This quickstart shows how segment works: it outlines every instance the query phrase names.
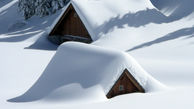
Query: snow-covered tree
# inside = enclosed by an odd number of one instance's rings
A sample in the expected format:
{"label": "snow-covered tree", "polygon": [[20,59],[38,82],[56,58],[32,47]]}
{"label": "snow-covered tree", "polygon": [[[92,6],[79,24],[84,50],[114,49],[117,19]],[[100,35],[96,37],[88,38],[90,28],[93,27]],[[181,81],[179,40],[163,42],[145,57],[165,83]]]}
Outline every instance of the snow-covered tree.
{"label": "snow-covered tree", "polygon": [[58,10],[62,8],[69,0],[19,0],[19,4],[18,5],[19,9],[23,14],[26,20],[27,19],[28,19],[34,15],[43,16],[49,15],[56,12]]}

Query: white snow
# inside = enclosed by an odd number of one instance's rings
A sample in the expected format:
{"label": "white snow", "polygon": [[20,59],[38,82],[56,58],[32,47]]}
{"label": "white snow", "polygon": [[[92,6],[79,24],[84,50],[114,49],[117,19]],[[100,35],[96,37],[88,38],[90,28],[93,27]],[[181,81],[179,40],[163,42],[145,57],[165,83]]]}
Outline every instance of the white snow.
{"label": "white snow", "polygon": [[[42,99],[31,102],[21,102],[19,103],[6,101],[23,94],[32,87],[34,83],[40,83],[36,81],[41,79],[43,74],[49,74],[48,68],[55,67],[53,62],[63,50],[65,48],[75,48],[70,52],[82,50],[72,46],[78,44],[65,44],[59,49],[59,53],[55,54],[57,47],[46,40],[46,32],[55,19],[64,11],[64,9],[51,16],[42,18],[34,17],[25,22],[23,18],[17,11],[17,0],[1,0],[0,3],[0,85],[0,107],[6,109],[27,109],[54,109],[52,108],[62,109],[66,108],[71,109],[79,108],[88,109],[108,108],[117,109],[122,107],[127,108],[140,109],[138,108],[155,109],[193,109],[194,87],[193,88],[194,80],[194,54],[193,50],[194,44],[194,23],[193,0],[150,0],[119,0],[73,0],[76,10],[87,25],[90,25],[92,30],[94,30],[95,42],[91,45],[83,48],[93,48],[91,49],[82,49],[86,51],[80,53],[96,52],[100,53],[102,46],[105,51],[103,55],[95,55],[87,56],[93,60],[92,57],[99,56],[95,63],[100,63],[102,57],[107,53],[111,52],[103,61],[113,59],[112,52],[114,51],[119,54],[123,54],[123,51],[127,51],[142,67],[150,75],[157,79],[149,79],[147,80],[154,80],[147,83],[151,85],[144,88],[148,89],[153,88],[153,90],[149,90],[144,94],[138,93],[122,95],[108,100],[105,97],[106,88],[103,87],[104,81],[96,80],[99,84],[89,85],[92,87],[83,87],[81,83],[88,84],[85,79],[82,81],[72,83],[67,85],[59,84],[61,87],[55,88],[49,95]],[[51,83],[45,85],[59,85],[54,83],[62,80],[60,75],[55,76],[60,76],[58,81],[45,81]],[[157,80],[169,87],[160,89]],[[118,65],[118,59],[108,66],[110,67]],[[67,53],[69,58],[74,55],[82,56],[78,54],[73,54]],[[89,64],[91,60],[87,60],[88,66],[94,67],[93,64]],[[114,69],[99,69],[103,71],[110,71]],[[128,59],[128,55],[124,53],[124,59]],[[70,61],[70,64],[76,64],[76,61]],[[97,68],[101,67],[106,63],[101,63]],[[80,68],[85,64],[81,64],[79,70],[85,71]],[[94,72],[84,72],[86,73],[99,74]],[[123,61],[123,63],[130,63],[130,61]],[[80,75],[78,78],[87,78]],[[56,79],[53,74],[51,79]],[[123,55],[117,57],[123,59]],[[21,26],[22,22],[26,25]],[[118,68],[124,68],[122,65]],[[61,70],[57,70],[57,74]],[[96,50],[98,47],[100,50]],[[79,72],[73,72],[77,74]]]}
{"label": "white snow", "polygon": [[[104,98],[114,84],[118,79],[125,69],[129,69],[128,70],[138,82],[145,90],[146,92],[150,92],[155,90],[159,90],[166,87],[153,78],[139,66],[135,60],[128,54],[124,52],[104,48],[92,45],[79,43],[75,42],[67,42],[62,45],[58,48],[57,52],[41,76],[33,86],[24,94],[20,96],[10,100],[11,101],[20,102],[24,102],[38,100],[50,94],[54,90],[64,86],[69,86],[67,88],[63,88],[62,95],[70,95],[68,96],[64,96],[63,100],[64,99],[71,99],[72,95],[80,95],[79,87],[83,90],[81,96],[81,97],[88,98],[93,97],[94,101],[95,100],[101,96],[100,98]],[[87,90],[92,88],[91,92],[95,91],[94,95],[89,95]],[[70,86],[71,84],[77,84],[78,86],[73,86],[76,88],[69,89]],[[105,92],[100,95],[98,95],[102,92]],[[56,101],[58,96],[55,96]],[[100,87],[102,90],[97,89]],[[80,97],[76,97],[77,100]],[[93,87],[98,87],[94,89]]]}
{"label": "white snow", "polygon": [[117,25],[107,24],[109,20],[115,20],[112,18],[117,18],[119,19],[123,17],[125,15],[129,13],[133,14],[134,13],[148,9],[156,9],[151,3],[149,0],[138,0],[138,2],[135,0],[122,0],[122,2],[117,0],[71,0],[69,4],[65,7],[64,7],[62,12],[61,13],[54,22],[48,31],[49,34],[56,24],[68,7],[71,3],[75,9],[83,23],[91,36],[93,40],[96,40],[103,36],[104,32],[108,29],[113,27]]}

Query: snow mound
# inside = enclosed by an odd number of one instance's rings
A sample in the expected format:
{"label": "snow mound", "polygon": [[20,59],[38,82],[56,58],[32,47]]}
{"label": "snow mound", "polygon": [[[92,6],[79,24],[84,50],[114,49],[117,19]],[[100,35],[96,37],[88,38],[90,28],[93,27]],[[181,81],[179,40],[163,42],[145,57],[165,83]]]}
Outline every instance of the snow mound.
{"label": "snow mound", "polygon": [[170,16],[170,17],[175,19],[179,19],[186,16],[191,15],[189,14],[193,13],[194,9],[193,7],[194,3],[194,0],[151,0],[151,1],[153,4],[155,6],[162,11],[165,15]]}
{"label": "snow mound", "polygon": [[145,90],[147,92],[155,91],[164,88],[165,86],[153,78],[142,68],[138,64],[130,55],[124,52],[119,51],[111,49],[104,48],[93,45],[86,44],[74,42],[68,42],[61,45],[58,49],[55,55],[45,70],[42,75],[32,87],[24,94],[16,98],[8,100],[14,102],[25,102],[38,100],[43,98],[55,101],[60,100],[66,100],[68,101],[72,99],[85,99],[102,100],[106,100],[106,95],[112,86],[115,82],[120,76],[123,71],[127,68],[128,70],[140,84]]}

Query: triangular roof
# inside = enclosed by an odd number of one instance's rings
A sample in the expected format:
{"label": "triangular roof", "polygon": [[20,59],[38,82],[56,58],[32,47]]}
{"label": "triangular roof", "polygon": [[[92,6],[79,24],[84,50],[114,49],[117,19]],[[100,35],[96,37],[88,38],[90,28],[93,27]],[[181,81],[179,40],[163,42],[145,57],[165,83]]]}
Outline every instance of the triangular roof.
{"label": "triangular roof", "polygon": [[48,32],[50,33],[60,19],[63,15],[70,5],[72,5],[78,14],[80,18],[83,22],[91,37],[94,41],[101,37],[108,32],[110,32],[111,31],[106,31],[108,27],[109,28],[115,28],[115,25],[110,25],[105,23],[109,21],[113,18],[118,18],[123,16],[130,12],[130,13],[134,13],[143,10],[150,9],[154,8],[154,7],[149,0],[138,0],[138,2],[135,0],[71,0],[63,9],[61,15],[59,15],[50,28]]}
{"label": "triangular roof", "polygon": [[90,27],[90,26],[87,21],[85,17],[84,15],[83,17],[83,13],[82,15],[79,9],[72,0],[63,8],[63,9],[62,13],[58,16],[60,17],[57,17],[57,18],[51,26],[49,30],[49,34],[50,34],[60,20],[63,15],[64,15],[66,11],[69,11],[67,10],[69,7],[73,7],[77,13],[79,17],[82,21],[82,22],[85,26],[85,27],[89,33],[93,40],[95,38],[91,36],[95,36],[95,35]]}
{"label": "triangular roof", "polygon": [[[63,24],[65,22],[67,23],[69,21],[67,19],[73,19],[71,18],[67,18],[69,17],[73,17],[68,15],[71,13],[76,14],[77,18],[76,16],[76,21],[79,22],[79,26],[77,27],[81,28],[78,30],[83,31],[85,31],[85,34],[89,34],[91,33],[88,33],[88,29],[86,27],[84,23],[83,25],[83,22],[80,17],[78,13],[77,13],[75,8],[74,7],[72,3],[69,3],[67,6],[67,8],[63,14],[60,18],[54,25],[53,29],[50,31],[49,36],[55,35],[57,30],[58,29],[62,27],[60,27],[61,23]],[[72,22],[72,26],[71,27],[77,24],[73,23],[74,21],[75,23],[75,18]],[[91,39],[90,35],[87,37],[90,39]],[[73,34],[78,34],[76,33],[77,31]],[[63,20],[67,20],[68,21],[65,21]],[[72,34],[71,32],[70,34]]]}
{"label": "triangular roof", "polygon": [[[127,69],[125,69],[118,79],[114,84],[107,94],[107,96],[106,94],[107,98],[111,98],[118,95],[131,93],[136,92],[140,92],[144,93],[146,91],[143,88],[131,74]],[[121,90],[119,86],[122,86],[122,88]]]}

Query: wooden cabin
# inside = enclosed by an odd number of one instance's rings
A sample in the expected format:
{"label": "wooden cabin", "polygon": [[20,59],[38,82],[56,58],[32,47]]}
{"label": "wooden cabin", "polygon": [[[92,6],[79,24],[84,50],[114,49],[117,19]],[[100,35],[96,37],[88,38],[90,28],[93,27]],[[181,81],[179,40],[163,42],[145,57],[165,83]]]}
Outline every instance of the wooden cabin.
{"label": "wooden cabin", "polygon": [[83,23],[78,14],[74,8],[72,4],[69,4],[67,8],[65,12],[64,12],[62,16],[54,27],[51,31],[48,39],[53,42],[57,44],[60,44],[67,41],[75,41],[87,43],[91,43],[92,41],[92,39],[84,24]]}
{"label": "wooden cabin", "polygon": [[140,92],[144,93],[145,92],[143,88],[142,87],[130,73],[127,69],[125,69],[119,78],[112,87],[106,96],[108,97],[106,98],[111,98],[116,96],[129,93]]}

